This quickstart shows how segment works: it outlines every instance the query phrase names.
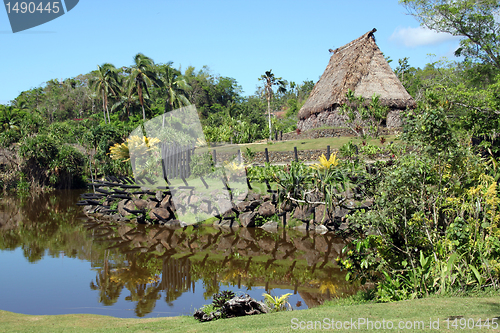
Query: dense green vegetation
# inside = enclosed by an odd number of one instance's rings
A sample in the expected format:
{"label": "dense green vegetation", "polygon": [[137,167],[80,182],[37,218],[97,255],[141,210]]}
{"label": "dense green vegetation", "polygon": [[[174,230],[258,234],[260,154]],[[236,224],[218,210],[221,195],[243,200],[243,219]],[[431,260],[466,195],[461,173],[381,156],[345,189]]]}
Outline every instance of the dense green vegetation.
{"label": "dense green vegetation", "polygon": [[[468,1],[430,1],[408,0],[403,2],[427,27],[465,37],[457,54],[465,57],[462,62],[437,61],[430,63],[423,69],[411,67],[408,58],[401,59],[395,71],[404,85],[418,103],[417,109],[406,112],[402,134],[391,148],[393,160],[367,165],[353,153],[353,143],[347,143],[339,149],[343,160],[326,159],[314,170],[299,163],[282,169],[270,170],[267,177],[276,182],[282,207],[293,203],[310,207],[325,205],[326,217],[339,208],[349,209],[348,221],[352,243],[344,249],[345,258],[338,259],[339,265],[348,272],[347,279],[372,284],[375,288],[372,297],[381,302],[403,300],[453,292],[468,292],[489,287],[498,288],[500,281],[500,225],[498,183],[500,176],[497,159],[499,155],[498,127],[498,92],[499,68],[498,57],[499,25],[494,19],[494,13],[500,6],[497,1],[474,2]],[[348,196],[350,189],[357,201],[370,200],[373,205],[353,208]],[[478,38],[479,34],[486,32],[485,38]],[[347,112],[362,112],[358,110],[351,109]]]}
{"label": "dense green vegetation", "polygon": [[[280,90],[270,100],[268,88],[243,98],[241,88],[235,79],[214,74],[207,67],[197,70],[191,66],[182,71],[173,67],[173,63],[157,64],[150,58],[138,53],[130,67],[115,68],[110,62],[99,65],[95,71],[62,81],[50,80],[40,87],[23,92],[7,106],[0,105],[0,147],[4,149],[5,160],[1,180],[4,189],[16,188],[27,183],[34,189],[48,187],[62,188],[77,187],[83,179],[104,174],[127,174],[131,171],[129,165],[109,158],[109,148],[115,144],[124,142],[129,133],[144,121],[189,104],[196,105],[208,142],[223,142],[246,143],[269,137],[268,121],[272,122],[273,130],[293,131],[296,126],[296,115],[313,86],[313,81],[307,81],[302,84],[284,81]],[[274,115],[278,111],[287,111],[280,119]]]}

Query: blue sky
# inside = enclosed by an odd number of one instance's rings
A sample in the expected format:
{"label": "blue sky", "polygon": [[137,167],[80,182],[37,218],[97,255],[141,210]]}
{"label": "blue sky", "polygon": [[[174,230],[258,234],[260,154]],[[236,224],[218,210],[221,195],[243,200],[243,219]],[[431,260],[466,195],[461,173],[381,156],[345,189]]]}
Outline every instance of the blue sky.
{"label": "blue sky", "polygon": [[[317,81],[327,65],[330,55],[327,49],[340,47],[370,30],[377,27],[376,41],[383,53],[393,59],[391,66],[396,67],[398,58],[409,57],[411,66],[420,67],[443,56],[453,59],[453,52],[458,45],[458,39],[447,34],[437,34],[419,27],[418,22],[396,1],[380,0],[322,1],[318,0],[302,1],[269,0],[265,1],[161,0],[81,0],[74,9],[55,20],[22,32],[12,33],[5,8],[0,10],[0,104],[16,98],[20,92],[36,87],[51,79],[66,79],[95,70],[98,64],[109,62],[118,67],[131,65],[135,54],[142,52],[158,63],[174,62],[174,66],[183,70],[190,65],[200,70],[206,64],[212,73],[235,78],[242,87],[245,95],[253,94],[259,84],[258,79],[267,69],[289,81],[300,83],[306,80]],[[437,58],[430,58],[427,54],[434,54]]]}

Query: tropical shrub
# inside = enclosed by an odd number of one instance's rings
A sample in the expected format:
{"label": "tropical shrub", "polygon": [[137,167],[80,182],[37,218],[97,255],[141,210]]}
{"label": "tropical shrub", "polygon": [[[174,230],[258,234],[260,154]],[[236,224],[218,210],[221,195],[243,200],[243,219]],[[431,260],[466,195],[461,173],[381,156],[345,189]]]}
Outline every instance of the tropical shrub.
{"label": "tropical shrub", "polygon": [[143,136],[142,138],[138,136],[131,136],[123,143],[117,143],[109,148],[109,154],[113,160],[123,160],[123,162],[129,161],[131,157],[131,151],[134,157],[138,157],[146,155],[158,150],[159,139]]}
{"label": "tropical shrub", "polygon": [[351,159],[358,154],[358,149],[356,145],[351,141],[343,145],[339,148],[339,152],[341,156],[347,158]]}
{"label": "tropical shrub", "polygon": [[288,301],[289,296],[293,295],[291,294],[293,293],[288,293],[284,294],[281,296],[273,296],[267,293],[264,293],[263,295],[267,304],[272,310],[276,312],[291,309],[291,305]]}
{"label": "tropical shrub", "polygon": [[76,123],[69,121],[64,122],[57,122],[53,123],[48,127],[47,132],[55,137],[62,142],[69,143],[77,143],[76,138],[77,138],[76,131]]}
{"label": "tropical shrub", "polygon": [[325,213],[322,220],[333,218],[333,212],[339,207],[351,209],[354,207],[348,207],[347,200],[349,198],[356,200],[360,198],[356,193],[353,198],[349,192],[351,191],[367,196],[366,185],[374,176],[368,174],[362,165],[352,166],[349,162],[345,162],[337,160],[336,155],[331,155],[328,161],[324,155],[320,157],[320,163],[311,166],[307,166],[302,162],[295,162],[295,161],[274,173],[272,178],[277,185],[277,199],[282,205],[289,206],[287,205],[314,207],[320,205],[325,205]]}
{"label": "tropical shrub", "polygon": [[360,150],[361,153],[369,157],[369,158],[373,158],[381,151],[380,148],[374,145],[369,144],[365,144],[367,145],[362,146]]}
{"label": "tropical shrub", "polygon": [[433,293],[445,293],[454,290],[468,290],[472,288],[481,288],[487,285],[497,286],[500,281],[500,267],[497,260],[500,247],[498,224],[500,220],[497,183],[488,173],[486,161],[476,154],[471,146],[463,143],[467,139],[457,137],[453,132],[442,109],[428,109],[412,116],[407,123],[409,128],[405,136],[411,149],[394,161],[393,165],[382,170],[379,181],[373,184],[374,204],[369,211],[359,210],[349,216],[349,222],[361,228],[362,232],[356,233],[352,243],[344,249],[345,259],[339,259],[339,265],[348,272],[346,279],[377,283],[377,300],[390,301],[424,296]]}
{"label": "tropical shrub", "polygon": [[208,152],[204,153],[192,155],[190,165],[191,175],[195,177],[203,176],[214,170],[212,155]]}
{"label": "tropical shrub", "polygon": [[381,105],[380,99],[380,95],[374,94],[368,102],[367,100],[361,96],[355,96],[354,92],[349,89],[346,95],[347,103],[342,106],[340,110],[340,114],[346,116],[346,124],[355,135],[362,137],[369,136],[378,137],[379,133],[379,130],[383,120],[385,120],[389,111],[389,107]]}
{"label": "tropical shrub", "polygon": [[283,166],[272,165],[268,163],[265,163],[264,167],[258,166],[247,167],[247,177],[249,181],[263,182],[268,181],[274,181],[276,177],[277,173],[283,170]]}
{"label": "tropical shrub", "polygon": [[9,147],[13,144],[18,142],[22,138],[22,134],[20,130],[14,129],[8,129],[0,133],[0,147],[8,148]]}
{"label": "tropical shrub", "polygon": [[52,136],[43,134],[39,134],[34,136],[25,138],[20,144],[19,155],[22,161],[20,170],[33,185],[44,186],[50,186],[58,188],[70,188],[75,184],[81,184],[83,182],[85,159],[83,155],[73,147],[64,144]]}

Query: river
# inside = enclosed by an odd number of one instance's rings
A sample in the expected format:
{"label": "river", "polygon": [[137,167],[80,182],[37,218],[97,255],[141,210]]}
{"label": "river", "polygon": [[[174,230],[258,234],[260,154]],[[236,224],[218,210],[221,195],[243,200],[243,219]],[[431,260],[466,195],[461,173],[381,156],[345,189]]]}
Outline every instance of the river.
{"label": "river", "polygon": [[344,241],[331,233],[320,235],[292,230],[281,230],[274,234],[257,228],[223,229],[190,226],[183,229],[171,230],[164,227],[136,225],[130,223],[106,222],[87,218],[76,204],[82,191],[56,191],[33,198],[3,197],[0,201],[0,309],[23,314],[42,315],[88,313],[126,318],[189,315],[202,306],[211,302],[211,297],[217,292],[231,290],[238,294],[247,294],[258,300],[264,300],[262,294],[267,292],[274,296],[292,292],[289,301],[294,310],[317,306],[326,300],[351,294],[357,289],[345,282],[345,276],[334,263],[344,245]]}

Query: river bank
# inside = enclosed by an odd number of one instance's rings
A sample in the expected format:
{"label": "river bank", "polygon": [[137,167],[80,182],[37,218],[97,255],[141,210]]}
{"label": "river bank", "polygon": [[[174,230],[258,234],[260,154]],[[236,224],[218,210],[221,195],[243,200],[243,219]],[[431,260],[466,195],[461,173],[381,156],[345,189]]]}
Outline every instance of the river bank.
{"label": "river bank", "polygon": [[[484,295],[480,297],[430,297],[421,299],[389,303],[370,303],[346,305],[347,302],[327,305],[308,310],[281,312],[264,315],[241,317],[204,323],[200,323],[190,316],[139,319],[124,319],[104,316],[88,315],[32,316],[0,311],[0,332],[121,332],[125,330],[130,332],[289,332],[314,330],[314,324],[317,330],[331,330],[331,323],[343,329],[334,329],[340,331],[350,331],[367,332],[371,331],[438,332],[453,332],[464,327],[463,331],[474,331],[485,330],[489,332],[496,332],[500,331],[496,324],[499,313],[500,296]],[[489,328],[483,324],[488,320]],[[480,319],[482,328],[478,327]],[[352,319],[354,326],[350,327]]]}

